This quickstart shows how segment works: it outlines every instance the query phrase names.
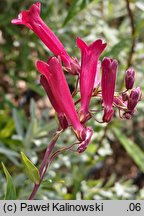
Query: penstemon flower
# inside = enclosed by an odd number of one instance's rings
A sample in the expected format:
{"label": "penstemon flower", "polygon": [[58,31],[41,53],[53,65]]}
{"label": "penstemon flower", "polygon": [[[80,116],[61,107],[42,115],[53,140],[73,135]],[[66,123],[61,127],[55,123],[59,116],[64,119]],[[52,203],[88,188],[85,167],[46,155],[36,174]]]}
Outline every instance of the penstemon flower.
{"label": "penstemon flower", "polygon": [[81,61],[80,81],[80,87],[81,101],[80,116],[81,120],[83,120],[85,119],[87,114],[88,114],[88,110],[90,101],[94,87],[97,69],[97,68],[99,57],[106,46],[106,43],[103,44],[101,39],[99,39],[94,42],[88,46],[82,39],[78,38],[77,39],[77,44],[81,51],[82,60]]}
{"label": "penstemon flower", "polygon": [[102,97],[103,101],[104,109],[103,121],[105,122],[109,122],[113,116],[114,112],[112,105],[113,104],[114,96],[115,87],[116,83],[116,79],[117,65],[118,65],[117,61],[109,58],[105,57],[102,62],[102,79],[101,83],[102,91]]}
{"label": "penstemon flower", "polygon": [[[45,62],[39,60],[36,65],[39,72],[43,74],[45,77],[47,81],[48,85],[44,87],[46,88],[48,87],[47,91],[50,89],[51,94],[48,93],[49,98],[52,103],[52,104],[58,113],[60,112],[65,114],[66,118],[70,121],[79,140],[84,140],[86,135],[85,134],[85,129],[81,124],[79,120],[78,116],[75,109],[71,94],[67,83],[63,72],[61,63],[59,59],[55,57],[51,57],[46,64]],[[50,96],[52,95],[53,97]]]}
{"label": "penstemon flower", "polygon": [[[40,77],[40,81],[58,117],[59,121],[58,129],[48,146],[39,170],[40,178],[40,183],[35,185],[29,199],[33,199],[43,179],[48,166],[57,154],[65,150],[71,150],[76,151],[79,153],[83,153],[87,148],[91,141],[94,130],[87,125],[88,120],[92,118],[98,122],[95,116],[96,112],[102,110],[102,122],[110,122],[117,108],[120,119],[130,119],[135,113],[137,104],[141,100],[142,96],[140,88],[138,87],[133,88],[135,80],[135,73],[134,69],[130,68],[126,71],[125,80],[125,89],[121,92],[115,92],[116,84],[116,77],[118,64],[117,60],[106,57],[100,62],[99,57],[106,47],[107,43],[103,43],[101,39],[96,40],[88,46],[82,39],[78,38],[76,39],[77,45],[81,52],[81,68],[76,57],[73,58],[69,56],[60,40],[56,36],[40,17],[40,3],[38,2],[31,6],[29,10],[25,10],[20,13],[17,18],[12,20],[12,24],[22,24],[31,29],[56,56],[49,58],[47,62],[38,60],[36,64],[37,69],[41,73]],[[53,153],[54,147],[61,133],[65,131],[68,127],[71,127],[76,135],[78,142],[68,147],[59,150]],[[72,95],[71,95],[68,84],[64,75],[62,64],[62,61],[65,65],[65,70],[69,71],[73,75],[78,75],[76,87]],[[91,101],[92,96],[99,105],[102,105],[100,110],[91,109],[90,101]],[[80,90],[80,97],[74,102],[73,98],[77,93]],[[76,105],[80,103],[78,110],[76,109]],[[76,150],[72,148],[76,145],[77,146]],[[100,76],[101,69],[103,74]],[[78,90],[78,83],[80,87]]]}
{"label": "penstemon flower", "polygon": [[40,7],[41,5],[39,1],[31,6],[29,10],[25,10],[21,12],[18,16],[18,18],[16,18],[11,21],[12,23],[17,25],[21,24],[26,26],[32,30],[42,41],[56,56],[60,56],[66,67],[68,71],[69,71],[73,74],[78,74],[80,68],[78,62],[76,58],[71,58],[66,51],[63,45],[60,41],[47,25],[44,22],[41,18],[40,15]]}

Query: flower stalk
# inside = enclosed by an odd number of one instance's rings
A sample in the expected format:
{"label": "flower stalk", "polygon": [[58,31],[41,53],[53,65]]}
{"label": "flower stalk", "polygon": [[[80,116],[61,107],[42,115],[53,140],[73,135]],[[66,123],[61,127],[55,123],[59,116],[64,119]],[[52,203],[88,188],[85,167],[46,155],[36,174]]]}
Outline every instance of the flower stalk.
{"label": "flower stalk", "polygon": [[56,142],[58,139],[60,135],[60,133],[63,131],[57,131],[53,138],[49,144],[47,148],[42,162],[39,170],[40,177],[40,181],[39,184],[35,184],[31,194],[30,195],[28,199],[30,200],[34,199],[35,196],[42,182],[48,167],[49,166],[50,158],[52,152],[56,143]]}

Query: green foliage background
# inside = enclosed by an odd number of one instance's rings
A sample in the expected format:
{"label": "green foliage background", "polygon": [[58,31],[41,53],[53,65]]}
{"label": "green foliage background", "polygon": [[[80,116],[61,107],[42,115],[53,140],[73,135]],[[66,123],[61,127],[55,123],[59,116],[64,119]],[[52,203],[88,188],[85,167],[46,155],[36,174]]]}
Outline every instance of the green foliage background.
{"label": "green foliage background", "polygon": [[[38,59],[46,60],[51,54],[36,36],[24,26],[15,26],[10,23],[11,19],[17,17],[17,14],[24,9],[28,9],[34,1],[30,0],[1,0],[0,5],[0,161],[4,163],[6,167],[4,171],[2,166],[0,166],[0,199],[12,197],[7,190],[12,184],[11,191],[15,190],[13,185],[15,185],[16,191],[16,199],[27,199],[34,184],[26,176],[24,172],[24,166],[22,161],[20,152],[23,152],[38,168],[46,148],[56,127],[56,119],[51,117],[49,106],[42,109],[39,116],[37,111],[39,99],[44,98],[45,94],[42,88],[38,83],[39,77],[38,73],[35,68],[35,61]],[[47,173],[44,181],[36,197],[38,199],[144,199],[144,117],[144,99],[138,105],[137,113],[132,120],[126,121],[119,120],[115,118],[109,125],[105,124],[101,125],[93,121],[89,122],[95,131],[92,142],[86,152],[80,155],[73,152],[67,152],[59,155],[51,165]],[[144,32],[144,4],[143,0],[124,0],[120,1],[114,0],[64,0],[60,1],[56,0],[41,0],[42,5],[41,16],[47,24],[55,33],[63,43],[70,55],[80,57],[80,53],[75,42],[77,36],[82,37],[88,44],[97,38],[101,38],[105,40],[108,45],[106,50],[103,55],[118,59],[119,63],[119,67],[117,83],[117,89],[121,90],[123,86],[124,73],[129,65],[133,66],[136,71],[136,85],[141,87],[144,93],[144,42],[143,38]],[[58,148],[62,147],[74,142],[74,138],[71,131],[67,130],[57,143]],[[26,84],[27,88],[27,94],[20,91],[18,83],[23,80]],[[75,80],[67,75],[67,79],[70,85],[74,85]],[[134,26],[131,25],[132,17],[134,20]],[[134,49],[131,48],[134,43]]]}

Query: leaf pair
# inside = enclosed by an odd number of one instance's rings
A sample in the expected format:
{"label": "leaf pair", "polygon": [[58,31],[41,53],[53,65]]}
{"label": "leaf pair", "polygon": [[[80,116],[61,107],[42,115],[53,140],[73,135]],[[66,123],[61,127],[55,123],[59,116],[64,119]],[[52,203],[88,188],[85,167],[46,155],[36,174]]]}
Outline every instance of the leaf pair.
{"label": "leaf pair", "polygon": [[[23,152],[21,152],[22,160],[24,165],[25,171],[25,172],[27,176],[33,183],[38,184],[39,184],[40,180],[40,177],[39,172],[35,165],[29,160]],[[6,191],[4,199],[7,200],[16,200],[16,190],[14,185],[13,180],[10,174],[4,164],[2,162],[2,166],[6,177],[7,182]]]}

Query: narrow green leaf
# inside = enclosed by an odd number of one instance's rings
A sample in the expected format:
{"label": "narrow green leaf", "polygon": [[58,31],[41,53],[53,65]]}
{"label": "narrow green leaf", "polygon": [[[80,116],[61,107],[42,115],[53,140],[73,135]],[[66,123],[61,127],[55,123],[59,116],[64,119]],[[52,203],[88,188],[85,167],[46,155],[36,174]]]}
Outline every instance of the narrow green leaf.
{"label": "narrow green leaf", "polygon": [[0,141],[0,155],[4,155],[6,157],[10,160],[11,160],[11,162],[15,164],[17,166],[21,165],[19,163],[19,159],[18,161],[19,157],[19,154],[16,152],[5,147],[3,143]]}
{"label": "narrow green leaf", "polygon": [[39,172],[35,165],[29,160],[23,152],[21,152],[21,154],[23,162],[25,168],[25,172],[28,178],[33,182],[37,184],[40,182],[40,177]]}
{"label": "narrow green leaf", "polygon": [[35,119],[36,115],[36,104],[34,100],[35,99],[31,99],[30,104],[30,113],[32,120]]}
{"label": "narrow green leaf", "polygon": [[137,144],[136,144],[125,136],[121,131],[116,128],[114,128],[112,129],[115,135],[118,140],[126,150],[127,152],[138,166],[140,170],[144,172],[144,153]]}
{"label": "narrow green leaf", "polygon": [[3,154],[8,157],[8,156],[17,157],[18,159],[19,155],[18,153],[14,151],[9,149],[2,145],[2,142],[0,142],[1,146],[0,147],[0,154]]}
{"label": "narrow green leaf", "polygon": [[16,190],[14,185],[13,182],[12,178],[4,164],[2,162],[2,166],[6,177],[7,183],[7,185],[5,197],[4,199],[7,200],[16,200]]}
{"label": "narrow green leaf", "polygon": [[103,54],[107,56],[112,56],[114,58],[118,57],[121,52],[125,49],[127,49],[127,48],[131,42],[131,39],[129,38],[122,38],[118,43],[113,46],[111,50],[107,52],[106,50],[106,54]]}
{"label": "narrow green leaf", "polygon": [[15,128],[13,119],[9,118],[11,119],[8,119],[7,123],[4,127],[0,132],[0,138],[7,138],[11,136]]}
{"label": "narrow green leaf", "polygon": [[67,24],[76,14],[77,13],[76,8],[77,8],[76,5],[78,2],[77,0],[73,0],[72,3],[72,4],[65,19],[63,25],[63,26]]}
{"label": "narrow green leaf", "polygon": [[[95,0],[73,0],[72,3],[72,4],[64,21],[63,26],[64,26],[76,15],[82,10],[88,6],[88,4],[89,4]],[[97,0],[98,3],[99,0]]]}
{"label": "narrow green leaf", "polygon": [[13,117],[15,122],[16,130],[19,136],[20,135],[22,138],[24,134],[24,131],[21,120],[16,109],[13,109]]}

